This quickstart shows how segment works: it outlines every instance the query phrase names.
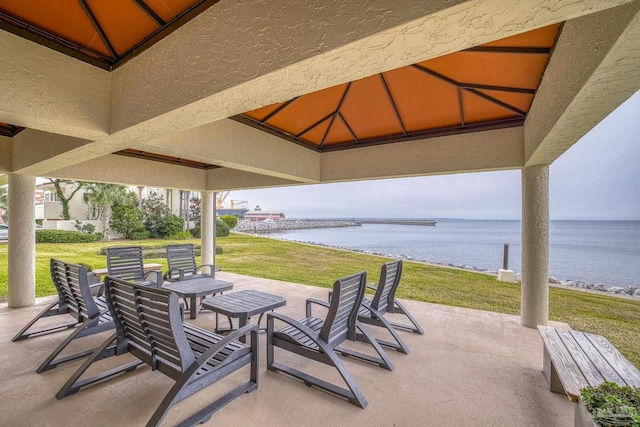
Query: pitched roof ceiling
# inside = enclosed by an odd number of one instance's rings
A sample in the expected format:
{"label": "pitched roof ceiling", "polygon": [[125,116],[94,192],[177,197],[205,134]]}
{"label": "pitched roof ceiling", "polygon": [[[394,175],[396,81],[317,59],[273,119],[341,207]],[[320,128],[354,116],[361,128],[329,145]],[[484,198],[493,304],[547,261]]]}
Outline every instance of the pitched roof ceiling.
{"label": "pitched roof ceiling", "polygon": [[30,0],[26,1],[0,0],[0,28],[105,69],[111,70],[133,56],[138,54],[220,0]]}
{"label": "pitched roof ceiling", "polygon": [[544,71],[560,28],[557,24],[448,55],[414,64],[301,96],[239,115],[234,119],[318,151],[326,151],[491,128],[521,125],[528,111]]}

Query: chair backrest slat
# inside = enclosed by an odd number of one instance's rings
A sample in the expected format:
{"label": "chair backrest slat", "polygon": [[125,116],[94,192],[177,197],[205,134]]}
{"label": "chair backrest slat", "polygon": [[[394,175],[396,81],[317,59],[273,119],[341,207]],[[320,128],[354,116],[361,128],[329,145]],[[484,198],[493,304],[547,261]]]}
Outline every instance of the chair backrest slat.
{"label": "chair backrest slat", "polygon": [[399,260],[383,264],[379,282],[376,292],[372,301],[371,306],[383,314],[390,310],[393,311],[394,301],[396,291],[400,282],[402,271],[402,260]]}
{"label": "chair backrest slat", "polygon": [[157,369],[175,379],[179,377],[194,361],[195,357],[189,345],[184,331],[178,296],[164,289],[155,289],[137,285],[108,275],[105,281],[105,291],[109,308],[116,323],[118,346],[127,346],[128,350],[155,369]]}
{"label": "chair backrest slat", "polygon": [[127,246],[125,247],[113,247],[107,248],[107,267],[109,275],[120,278],[127,281],[138,282],[144,280],[144,264],[142,254],[142,247],[138,246]]}
{"label": "chair backrest slat", "polygon": [[324,340],[331,346],[335,343],[336,345],[348,337],[355,337],[356,322],[358,309],[363,299],[366,283],[366,272],[363,271],[357,274],[340,279],[334,283],[333,294],[329,311],[320,332],[320,338]]}
{"label": "chair backrest slat", "polygon": [[178,269],[184,269],[187,274],[196,272],[196,267],[195,250],[193,244],[175,244],[166,246],[168,266],[169,270]]}
{"label": "chair backrest slat", "polygon": [[87,268],[83,266],[67,263],[51,257],[50,264],[50,269],[52,280],[58,292],[59,298],[63,300],[66,307],[72,315],[76,316],[79,322],[83,322],[90,318],[94,317],[100,312],[91,294],[89,287],[87,275]]}

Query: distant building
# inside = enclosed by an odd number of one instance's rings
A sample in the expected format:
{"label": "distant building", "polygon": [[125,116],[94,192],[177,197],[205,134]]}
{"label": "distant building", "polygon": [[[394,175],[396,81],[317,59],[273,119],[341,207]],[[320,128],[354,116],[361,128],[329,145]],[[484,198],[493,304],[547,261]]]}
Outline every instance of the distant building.
{"label": "distant building", "polygon": [[285,218],[284,214],[280,212],[268,211],[262,211],[259,205],[253,210],[248,211],[244,215],[244,219],[254,221],[277,220],[281,220]]}

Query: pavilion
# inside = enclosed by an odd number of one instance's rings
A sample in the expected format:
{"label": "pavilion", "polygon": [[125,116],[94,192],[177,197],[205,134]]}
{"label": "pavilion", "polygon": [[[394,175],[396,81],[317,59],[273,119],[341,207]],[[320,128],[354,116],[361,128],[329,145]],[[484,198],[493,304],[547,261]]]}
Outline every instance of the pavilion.
{"label": "pavilion", "polygon": [[9,307],[24,307],[35,303],[34,190],[37,176],[183,189],[203,193],[202,262],[211,263],[214,257],[214,193],[218,191],[413,176],[516,169],[522,171],[522,324],[530,328],[548,322],[548,166],[640,88],[640,0],[523,0],[515,2],[480,0],[438,0],[395,2],[299,1],[123,0],[116,3],[0,0],[0,183],[8,182],[12,214],[9,244]]}

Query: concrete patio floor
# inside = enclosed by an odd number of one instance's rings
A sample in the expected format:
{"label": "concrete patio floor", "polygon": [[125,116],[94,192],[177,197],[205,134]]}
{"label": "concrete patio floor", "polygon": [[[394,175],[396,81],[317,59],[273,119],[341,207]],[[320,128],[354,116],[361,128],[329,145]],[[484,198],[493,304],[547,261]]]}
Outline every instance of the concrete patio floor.
{"label": "concrete patio floor", "polygon": [[[343,359],[370,403],[364,410],[283,374],[267,372],[265,359],[266,337],[263,331],[260,335],[259,389],[240,397],[214,415],[208,425],[231,426],[472,426],[572,426],[574,405],[566,397],[549,391],[542,374],[542,343],[537,330],[523,327],[516,316],[403,300],[425,329],[425,335],[400,332],[412,352],[408,355],[387,351],[396,368],[392,372],[351,359]],[[43,308],[48,298],[39,300],[36,306],[20,309],[8,309],[6,303],[0,306],[0,425],[13,426],[136,426],[145,424],[174,382],[145,366],[134,371],[88,388],[61,400],[56,400],[55,394],[82,362],[76,361],[38,375],[34,370],[68,332],[60,332],[15,343],[10,342],[13,335]],[[304,300],[310,297],[326,299],[327,289],[221,272],[217,277],[234,282],[234,290],[257,289],[285,296],[288,304],[277,311],[297,319],[304,317]],[[175,406],[162,425],[172,425],[186,418],[209,400],[247,378],[247,368]],[[276,361],[284,362],[334,381],[339,380],[331,368],[276,349]],[[212,330],[215,324],[215,315],[204,310],[193,323]],[[86,348],[103,341],[108,334],[78,339],[73,349]],[[123,363],[122,358],[110,358],[97,368]],[[352,347],[366,352],[370,349],[361,343],[348,343]],[[374,334],[383,337],[384,331],[379,328],[369,327]]]}

